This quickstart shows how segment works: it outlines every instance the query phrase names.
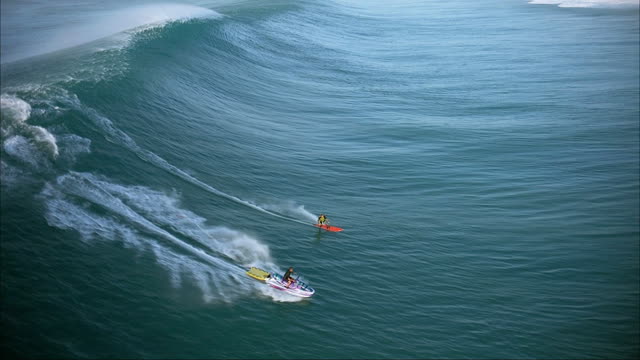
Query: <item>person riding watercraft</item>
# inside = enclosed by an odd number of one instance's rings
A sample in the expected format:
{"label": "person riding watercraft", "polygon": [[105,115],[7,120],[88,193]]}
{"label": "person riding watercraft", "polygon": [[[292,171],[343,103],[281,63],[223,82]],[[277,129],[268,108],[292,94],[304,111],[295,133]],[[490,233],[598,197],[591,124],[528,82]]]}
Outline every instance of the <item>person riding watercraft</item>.
{"label": "person riding watercraft", "polygon": [[328,226],[328,219],[325,214],[321,214],[318,218],[317,222],[319,226],[320,225],[324,225],[327,224]]}
{"label": "person riding watercraft", "polygon": [[295,273],[296,278],[293,278],[294,272],[293,267],[289,267],[283,276],[276,274],[272,274],[272,276],[265,279],[266,284],[278,290],[282,291],[291,295],[306,298],[311,297],[315,292],[315,290],[302,280],[299,279],[299,275]]}
{"label": "person riding watercraft", "polygon": [[289,268],[285,273],[283,276],[282,281],[285,282],[286,282],[286,286],[288,287],[293,283],[295,282],[295,278],[294,280],[291,276],[292,275],[294,271],[293,267],[289,267]]}

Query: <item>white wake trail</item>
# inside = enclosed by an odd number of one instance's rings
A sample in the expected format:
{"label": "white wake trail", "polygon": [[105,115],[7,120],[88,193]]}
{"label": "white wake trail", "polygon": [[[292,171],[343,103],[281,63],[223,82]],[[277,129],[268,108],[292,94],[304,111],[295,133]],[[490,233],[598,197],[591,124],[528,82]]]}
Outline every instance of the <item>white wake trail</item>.
{"label": "white wake trail", "polygon": [[213,264],[233,271],[237,271],[239,267],[230,264],[208,254],[201,249],[195,247],[177,238],[163,229],[154,224],[122,202],[122,200],[112,195],[101,186],[100,182],[87,175],[73,172],[68,174],[58,177],[56,181],[59,186],[65,189],[65,192],[83,198],[108,209],[113,212],[133,221],[147,231],[161,236],[188,251]]}
{"label": "white wake trail", "polygon": [[[115,127],[109,119],[99,114],[97,111],[82,104],[75,95],[67,102],[73,108],[84,113],[97,125],[105,132],[108,140],[127,147],[142,159],[155,165],[211,193],[228,199],[261,212],[272,216],[310,226],[309,222],[304,221],[290,217],[268,210],[249,201],[244,200],[233,195],[228,194],[213,187],[192,176],[153,153],[140,147],[134,140],[121,130]],[[304,215],[306,217],[315,220],[313,216]]]}
{"label": "white wake trail", "polygon": [[[258,266],[272,270],[279,268],[271,260],[268,246],[243,233],[223,227],[207,228],[204,224],[205,219],[180,207],[177,198],[142,186],[126,186],[117,184],[91,174],[71,172],[57,178],[54,183],[48,183],[42,193],[47,209],[45,216],[49,225],[64,229],[73,229],[79,232],[83,240],[122,240],[126,246],[153,252],[158,263],[169,271],[171,283],[176,287],[181,287],[183,275],[188,275],[200,289],[206,302],[220,299],[227,301],[257,292],[278,301],[299,301],[300,299],[275,292],[264,284],[251,280],[243,274],[248,266]],[[220,258],[210,254],[204,249],[192,245],[166,230],[162,226],[170,227],[187,238],[196,241],[213,252],[224,256]],[[181,254],[158,242],[154,238],[164,239],[185,250],[187,254]],[[87,202],[106,210],[116,217],[99,215],[92,211]],[[86,205],[82,206],[76,204],[77,198]]]}

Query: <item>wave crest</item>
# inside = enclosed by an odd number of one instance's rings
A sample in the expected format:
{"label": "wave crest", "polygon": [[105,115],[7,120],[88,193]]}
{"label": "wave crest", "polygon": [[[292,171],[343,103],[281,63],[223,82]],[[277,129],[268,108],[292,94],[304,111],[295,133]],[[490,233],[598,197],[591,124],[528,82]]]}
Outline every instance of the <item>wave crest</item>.
{"label": "wave crest", "polygon": [[[57,22],[48,24],[45,30],[35,30],[18,23],[6,26],[8,34],[3,40],[10,43],[3,44],[3,54],[2,63],[16,61],[82,45],[98,40],[113,37],[116,44],[127,44],[131,38],[129,32],[161,26],[174,21],[181,21],[198,18],[218,18],[222,15],[211,9],[193,5],[170,3],[163,4],[148,4],[119,9],[99,11],[78,8],[75,13],[64,18],[65,23]],[[37,12],[53,12],[60,11],[53,1],[52,3],[32,5],[38,8],[30,10]],[[21,31],[36,31],[29,40],[22,37]],[[17,6],[15,12],[19,12],[22,8]],[[40,39],[35,42],[32,38]],[[6,21],[10,19],[8,14]],[[120,34],[124,36],[114,36]]]}
{"label": "wave crest", "polygon": [[29,117],[31,113],[31,106],[25,101],[13,95],[7,94],[2,94],[0,97],[0,107],[2,114],[2,129],[4,132],[5,126],[12,126],[19,123],[25,122]]}
{"label": "wave crest", "polygon": [[[3,148],[11,155],[13,155],[34,165],[36,165],[34,158],[38,156],[37,151],[52,159],[58,158],[59,151],[55,136],[43,127],[32,125],[26,123],[31,114],[31,106],[25,101],[15,96],[6,94],[0,95],[0,111],[2,115],[2,122],[0,127],[2,136]],[[27,141],[34,146],[30,146],[24,142]]]}
{"label": "wave crest", "polygon": [[557,5],[560,7],[583,8],[606,8],[629,7],[638,7],[640,4],[640,0],[532,0],[528,2],[531,4],[550,5]]}

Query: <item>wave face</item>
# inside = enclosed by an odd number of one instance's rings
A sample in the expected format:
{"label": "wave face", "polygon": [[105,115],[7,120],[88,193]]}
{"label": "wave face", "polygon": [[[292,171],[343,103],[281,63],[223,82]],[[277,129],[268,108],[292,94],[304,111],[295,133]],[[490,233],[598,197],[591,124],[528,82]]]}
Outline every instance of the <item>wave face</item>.
{"label": "wave face", "polygon": [[[638,354],[639,244],[639,9],[628,1],[530,1],[448,2],[268,1],[223,1],[149,2],[2,1],[0,164],[3,352],[29,357],[122,358],[631,358]],[[289,296],[243,274],[250,265],[280,273],[292,265],[317,291],[310,300]],[[345,232],[324,233],[311,226],[321,212]]]}

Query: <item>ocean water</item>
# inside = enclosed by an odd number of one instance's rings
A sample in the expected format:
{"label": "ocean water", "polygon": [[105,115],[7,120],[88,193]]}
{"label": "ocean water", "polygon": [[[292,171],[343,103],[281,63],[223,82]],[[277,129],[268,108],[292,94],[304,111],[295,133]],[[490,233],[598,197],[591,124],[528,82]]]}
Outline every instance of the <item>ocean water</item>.
{"label": "ocean water", "polygon": [[[640,355],[639,34],[640,15],[637,0],[353,1],[348,0],[214,1],[170,2],[3,0],[1,12],[1,284],[2,354],[27,358],[241,358],[270,359],[539,358],[634,359]],[[280,273],[292,265],[317,292],[310,300],[292,297],[244,275],[250,265]],[[320,212],[345,231],[331,234],[311,227]]]}

